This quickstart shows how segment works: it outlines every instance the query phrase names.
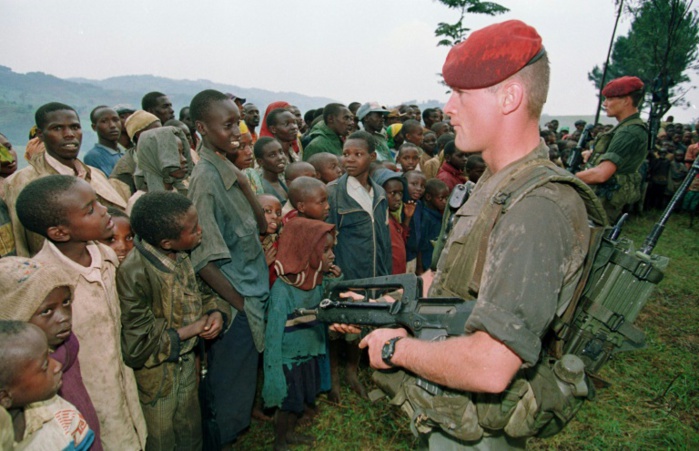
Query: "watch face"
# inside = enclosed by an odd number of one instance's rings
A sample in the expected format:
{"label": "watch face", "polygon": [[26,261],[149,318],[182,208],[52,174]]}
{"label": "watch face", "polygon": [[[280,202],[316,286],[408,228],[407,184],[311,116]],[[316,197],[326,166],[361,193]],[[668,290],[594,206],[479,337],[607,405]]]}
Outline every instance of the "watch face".
{"label": "watch face", "polygon": [[386,342],[382,348],[382,359],[385,364],[389,366],[393,367],[394,365],[391,360],[394,354],[395,350],[395,344],[401,337],[394,337]]}

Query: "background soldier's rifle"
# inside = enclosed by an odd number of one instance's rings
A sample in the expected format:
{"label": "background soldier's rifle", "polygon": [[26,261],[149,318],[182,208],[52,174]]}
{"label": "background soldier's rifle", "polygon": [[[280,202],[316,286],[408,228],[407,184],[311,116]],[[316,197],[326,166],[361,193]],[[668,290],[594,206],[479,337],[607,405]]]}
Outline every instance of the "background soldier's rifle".
{"label": "background soldier's rifle", "polygon": [[590,139],[591,132],[594,127],[594,123],[590,123],[585,126],[582,132],[579,140],[576,146],[571,153],[566,163],[567,170],[574,174],[580,171],[583,162],[583,158],[582,153],[586,144]]}

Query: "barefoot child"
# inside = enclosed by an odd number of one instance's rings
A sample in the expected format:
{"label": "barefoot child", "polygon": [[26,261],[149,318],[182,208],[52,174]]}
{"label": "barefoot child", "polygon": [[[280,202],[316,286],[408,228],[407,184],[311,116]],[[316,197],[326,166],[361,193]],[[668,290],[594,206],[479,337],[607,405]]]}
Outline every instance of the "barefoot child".
{"label": "barefoot child", "polygon": [[275,450],[287,450],[289,444],[313,444],[314,438],[295,433],[295,427],[306,406],[315,407],[315,399],[320,389],[320,371],[317,359],[326,353],[325,326],[313,318],[297,317],[294,312],[296,308],[315,308],[323,298],[323,275],[328,272],[339,277],[340,271],[334,264],[335,226],[321,221],[297,217],[287,225],[280,238],[278,255],[275,265],[279,277],[272,289],[270,296],[264,358],[265,366],[265,377],[263,396],[266,406],[279,408],[275,417]]}
{"label": "barefoot child", "polygon": [[134,369],[139,391],[139,396],[148,429],[147,449],[201,449],[202,437],[194,350],[198,337],[209,340],[217,337],[223,326],[224,316],[215,295],[204,296],[200,290],[188,253],[200,244],[202,236],[196,209],[188,198],[178,193],[166,192],[146,193],[135,203],[132,214],[132,225],[136,234],[134,243],[135,249],[124,261],[117,273],[117,286],[121,307],[123,353],[125,362]]}
{"label": "barefoot child", "polygon": [[0,400],[0,404],[11,414],[14,439],[13,449],[20,450],[44,449],[49,450],[88,450],[94,439],[94,435],[78,410],[72,405],[55,394],[61,386],[61,364],[49,356],[46,336],[37,326],[19,321],[0,321]]}
{"label": "barefoot child", "polygon": [[17,214],[24,227],[47,238],[41,250],[34,258],[38,261],[59,266],[76,279],[73,315],[73,331],[81,343],[79,354],[84,383],[95,407],[99,419],[102,444],[105,449],[135,450],[145,448],[146,427],[140,405],[133,370],[123,363],[121,347],[121,313],[116,289],[115,278],[118,261],[116,254],[108,247],[96,241],[112,236],[113,221],[89,184],[83,180],[72,176],[50,175],[29,183],[17,198]]}
{"label": "barefoot child", "polygon": [[54,265],[45,265],[35,261],[21,257],[7,257],[0,260],[0,286],[4,287],[0,294],[0,319],[29,322],[42,329],[47,338],[51,357],[62,365],[63,375],[63,382],[58,392],[61,397],[75,406],[80,412],[95,435],[95,439],[91,447],[93,451],[102,450],[99,421],[92,402],[83,382],[78,355],[80,345],[77,338],[72,332],[72,296],[76,281],[60,268]]}

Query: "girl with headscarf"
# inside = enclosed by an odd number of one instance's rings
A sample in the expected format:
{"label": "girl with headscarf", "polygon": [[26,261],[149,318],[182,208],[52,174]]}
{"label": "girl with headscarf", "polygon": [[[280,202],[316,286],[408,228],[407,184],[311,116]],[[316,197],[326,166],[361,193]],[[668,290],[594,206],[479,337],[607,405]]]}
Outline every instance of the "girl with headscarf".
{"label": "girl with headscarf", "polygon": [[147,192],[166,191],[177,191],[186,196],[187,188],[185,180],[188,174],[188,162],[185,149],[189,149],[189,142],[181,129],[170,126],[165,126],[143,132],[140,136],[137,145],[136,156],[137,166],[134,177],[137,190],[128,201],[126,212],[130,214],[131,209],[138,198]]}
{"label": "girl with headscarf", "polygon": [[279,407],[275,420],[275,449],[286,449],[287,443],[313,443],[312,437],[295,434],[294,429],[306,406],[315,409],[315,398],[320,389],[320,374],[319,359],[326,354],[326,338],[325,327],[312,316],[299,316],[294,313],[297,308],[316,308],[322,299],[324,287],[323,278],[327,272],[339,277],[340,271],[334,264],[335,226],[321,221],[304,218],[296,218],[288,222],[280,236],[275,267],[279,277],[272,288],[269,299],[268,318],[265,340],[263,397],[266,405]]}
{"label": "girl with headscarf", "polygon": [[[288,109],[292,106],[288,102],[280,101],[271,103],[266,110],[263,118],[260,132],[258,137],[275,137],[270,131],[267,124],[267,117],[273,110],[278,109],[286,109],[293,113],[294,112]],[[295,161],[299,161],[301,156],[300,152],[302,148],[300,143],[300,139],[298,136],[295,141],[293,141],[291,146],[298,158],[290,158],[289,162]]]}
{"label": "girl with headscarf", "polygon": [[77,338],[72,331],[72,313],[71,304],[76,281],[58,266],[40,263],[23,257],[6,257],[0,259],[0,320],[11,320],[29,322],[39,327],[46,334],[52,358],[62,363],[63,383],[57,394],[75,406],[82,415],[95,435],[90,450],[102,450],[99,421],[92,401],[83,382],[78,356],[80,346]]}

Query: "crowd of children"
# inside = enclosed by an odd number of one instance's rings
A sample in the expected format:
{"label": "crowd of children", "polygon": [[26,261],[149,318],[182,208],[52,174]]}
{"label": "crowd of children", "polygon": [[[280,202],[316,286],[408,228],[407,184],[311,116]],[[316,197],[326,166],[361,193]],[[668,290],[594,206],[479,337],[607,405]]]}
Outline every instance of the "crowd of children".
{"label": "crowd of children", "polygon": [[[274,413],[276,451],[315,440],[297,431],[298,422],[309,423],[318,411],[317,394],[327,391],[329,402],[341,403],[340,365],[344,363],[348,386],[362,397],[368,393],[358,377],[359,355],[357,336],[334,334],[312,316],[297,316],[295,309],[317,307],[329,282],[411,272],[422,274],[436,263],[433,251],[441,229],[450,192],[459,184],[476,183],[486,168],[482,158],[457,150],[448,120],[438,108],[421,111],[405,105],[390,111],[375,102],[346,106],[334,103],[304,115],[283,101],[268,106],[258,137],[259,108],[230,94],[206,89],[195,96],[176,121],[167,95],[156,92],[145,95],[142,110],[98,106],[89,116],[100,141],[81,162],[78,157],[82,136],[78,113],[70,106],[53,102],[36,110],[37,145],[27,167],[15,173],[17,156],[4,136],[0,135],[2,171],[0,181],[0,396],[0,441],[18,449],[226,449],[249,426],[258,392],[258,418]],[[679,153],[667,169],[666,183],[677,184],[687,169]],[[202,392],[207,399],[206,419],[200,413]],[[200,379],[199,366],[208,370]]]}

